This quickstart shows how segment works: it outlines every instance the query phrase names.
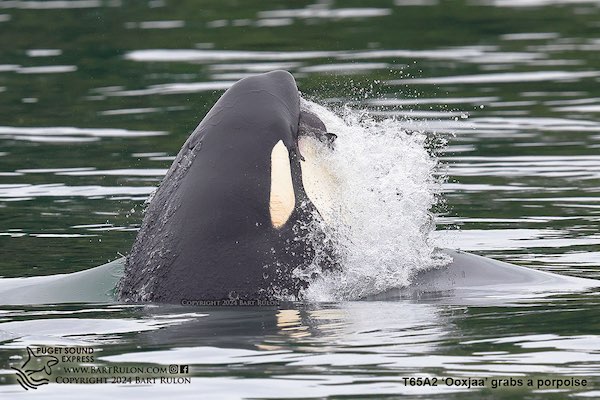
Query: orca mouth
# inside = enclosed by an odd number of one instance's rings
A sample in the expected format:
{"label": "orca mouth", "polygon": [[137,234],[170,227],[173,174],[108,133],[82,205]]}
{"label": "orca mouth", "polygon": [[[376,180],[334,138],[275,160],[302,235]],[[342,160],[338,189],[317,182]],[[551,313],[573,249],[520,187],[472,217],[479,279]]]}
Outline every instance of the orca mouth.
{"label": "orca mouth", "polygon": [[298,140],[302,136],[308,136],[313,137],[325,144],[331,149],[333,149],[335,140],[338,137],[335,134],[328,132],[324,123],[316,114],[305,110],[301,110],[300,115],[298,132],[296,140]]}

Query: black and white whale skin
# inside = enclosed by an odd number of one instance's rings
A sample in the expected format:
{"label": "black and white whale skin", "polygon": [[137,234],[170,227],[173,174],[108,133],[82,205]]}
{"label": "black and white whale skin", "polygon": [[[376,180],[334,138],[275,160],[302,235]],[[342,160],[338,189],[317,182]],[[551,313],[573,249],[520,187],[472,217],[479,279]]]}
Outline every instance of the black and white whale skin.
{"label": "black and white whale skin", "polygon": [[[294,295],[307,283],[293,274],[294,268],[303,268],[316,262],[321,268],[334,268],[337,255],[330,240],[321,229],[323,222],[309,195],[319,205],[316,193],[310,189],[318,177],[312,176],[298,149],[298,141],[330,145],[334,137],[316,115],[301,110],[299,94],[293,77],[285,71],[276,71],[244,79],[230,88],[215,105],[185,143],[148,206],[142,225],[129,256],[97,267],[73,273],[37,277],[0,279],[0,304],[111,303],[117,301],[148,301],[178,303],[185,301],[238,298],[255,300],[287,293]],[[586,291],[600,287],[600,280],[574,277],[540,271],[454,250],[443,249],[453,260],[443,267],[419,272],[411,280],[411,284],[367,297],[363,300],[421,300],[457,304],[502,304],[534,297]]]}
{"label": "black and white whale skin", "polygon": [[287,71],[274,71],[242,79],[225,92],[186,141],[149,204],[140,230],[126,262],[124,274],[117,286],[118,299],[122,301],[149,301],[174,303],[235,298],[253,300],[270,298],[276,294],[295,294],[306,284],[293,273],[293,269],[306,267],[315,261],[315,255],[330,251],[322,248],[324,239],[318,237],[319,214],[304,190],[301,163],[302,157],[298,149],[299,136],[308,136],[326,141],[333,137],[316,115],[300,110],[300,96],[294,78]]}

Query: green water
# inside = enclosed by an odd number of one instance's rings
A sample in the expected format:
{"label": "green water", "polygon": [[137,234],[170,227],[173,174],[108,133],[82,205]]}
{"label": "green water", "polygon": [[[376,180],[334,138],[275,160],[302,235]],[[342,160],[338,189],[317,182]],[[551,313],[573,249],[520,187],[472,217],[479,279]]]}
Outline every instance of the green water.
{"label": "green water", "polygon": [[[370,109],[377,118],[396,116],[403,127],[449,138],[448,149],[440,156],[448,176],[438,222],[439,238],[448,246],[538,269],[594,278],[600,276],[600,188],[600,8],[595,1],[510,0],[325,2],[223,1],[72,1],[0,1],[0,277],[20,277],[71,272],[96,266],[128,252],[142,218],[143,203],[161,179],[184,140],[228,85],[249,74],[280,68],[292,71],[304,96],[333,109],[345,104]],[[590,293],[486,306],[472,306],[420,301],[289,304],[279,309],[173,309],[85,305],[0,308],[0,384],[1,394],[65,398],[71,395],[103,398],[113,396],[160,397],[173,391],[189,397],[202,393],[209,398],[264,398],[381,397],[399,394],[445,398],[598,396],[600,348],[596,294]],[[108,357],[100,363],[191,364],[192,385],[117,386],[49,385],[27,393],[16,384],[8,363],[29,344],[90,345]],[[465,390],[454,387],[409,387],[400,378],[408,376],[493,377],[577,377],[590,379],[588,387],[557,392],[541,392],[528,388]],[[144,349],[158,352],[137,356]]]}

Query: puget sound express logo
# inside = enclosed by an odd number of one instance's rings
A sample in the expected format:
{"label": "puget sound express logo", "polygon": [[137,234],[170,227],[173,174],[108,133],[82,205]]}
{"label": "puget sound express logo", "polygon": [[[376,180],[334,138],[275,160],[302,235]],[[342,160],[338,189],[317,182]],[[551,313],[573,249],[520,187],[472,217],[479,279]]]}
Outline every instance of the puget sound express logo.
{"label": "puget sound express logo", "polygon": [[190,372],[189,365],[174,364],[166,365],[137,366],[97,365],[93,347],[71,346],[69,347],[26,347],[26,355],[21,362],[10,365],[15,372],[17,383],[25,390],[35,390],[42,386],[50,383],[67,384],[117,384],[121,385],[176,384],[191,384],[191,377],[187,376]]}
{"label": "puget sound express logo", "polygon": [[30,347],[27,347],[27,360],[19,367],[11,366],[12,369],[16,370],[17,378],[17,382],[26,390],[33,389],[37,389],[38,387],[49,383],[49,379],[48,379],[52,372],[52,367],[56,365],[59,361],[57,357],[50,355],[43,355],[37,356]]}

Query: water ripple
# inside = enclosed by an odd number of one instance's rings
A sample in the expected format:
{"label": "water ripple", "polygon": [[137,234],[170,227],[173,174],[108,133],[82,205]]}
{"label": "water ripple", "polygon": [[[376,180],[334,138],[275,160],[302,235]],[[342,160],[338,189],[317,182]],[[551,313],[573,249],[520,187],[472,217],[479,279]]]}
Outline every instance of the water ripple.
{"label": "water ripple", "polygon": [[5,138],[19,140],[32,140],[34,141],[43,139],[53,140],[78,141],[80,140],[116,137],[126,138],[131,137],[146,137],[166,135],[168,132],[160,131],[154,131],[132,130],[117,128],[113,129],[109,128],[88,128],[66,127],[20,127],[0,126],[0,138]]}
{"label": "water ripple", "polygon": [[397,80],[391,80],[386,83],[392,85],[415,84],[463,84],[494,83],[527,82],[552,81],[575,81],[580,79],[600,76],[600,72],[596,71],[582,71],[578,72],[568,71],[535,71],[533,72],[515,72],[484,74],[455,76],[420,78],[412,78]]}
{"label": "water ripple", "polygon": [[341,8],[337,9],[317,8],[306,8],[302,9],[286,9],[267,11],[262,11],[258,13],[258,18],[300,18],[304,19],[309,18],[330,18],[334,19],[355,18],[362,18],[386,16],[391,14],[393,10],[386,8]]}
{"label": "water ripple", "polygon": [[109,196],[122,195],[139,198],[139,196],[147,196],[156,190],[156,186],[99,186],[93,185],[71,186],[58,183],[56,184],[40,184],[36,185],[30,184],[0,184],[0,200],[14,199],[30,199],[40,197],[74,197],[101,198]]}

